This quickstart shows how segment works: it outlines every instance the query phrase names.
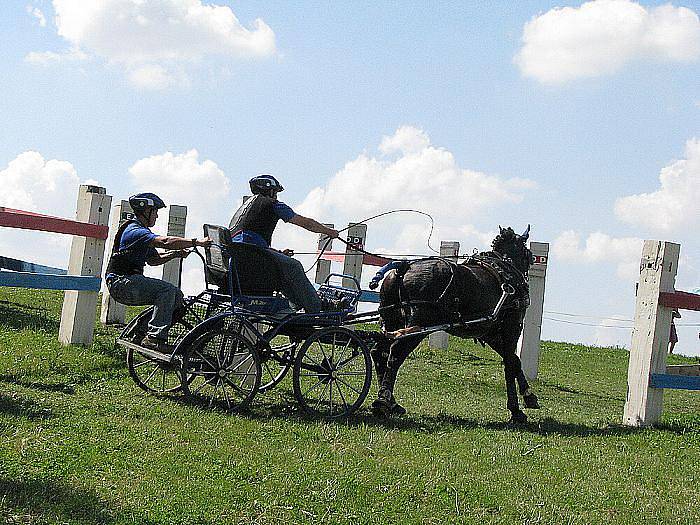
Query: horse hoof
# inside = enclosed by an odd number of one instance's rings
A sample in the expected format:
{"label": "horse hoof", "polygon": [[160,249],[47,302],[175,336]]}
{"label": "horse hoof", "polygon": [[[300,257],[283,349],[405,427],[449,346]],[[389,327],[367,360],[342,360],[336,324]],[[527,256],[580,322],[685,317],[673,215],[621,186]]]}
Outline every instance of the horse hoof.
{"label": "horse hoof", "polygon": [[392,408],[389,402],[383,399],[379,398],[373,402],[371,408],[374,416],[380,418],[389,418],[392,414]]}
{"label": "horse hoof", "polygon": [[541,408],[538,402],[538,397],[534,394],[530,394],[523,397],[524,404],[525,408],[533,409],[537,409]]}
{"label": "horse hoof", "polygon": [[526,423],[528,418],[526,414],[523,411],[513,412],[509,423],[509,424],[514,425],[522,425]]}
{"label": "horse hoof", "polygon": [[391,411],[391,414],[395,416],[403,416],[407,413],[406,409],[395,401],[394,400],[390,407]]}

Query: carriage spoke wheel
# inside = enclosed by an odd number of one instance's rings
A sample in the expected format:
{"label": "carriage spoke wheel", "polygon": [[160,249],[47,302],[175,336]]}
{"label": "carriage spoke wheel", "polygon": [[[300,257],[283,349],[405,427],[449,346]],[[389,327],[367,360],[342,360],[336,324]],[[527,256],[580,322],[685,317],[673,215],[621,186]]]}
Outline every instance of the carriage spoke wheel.
{"label": "carriage spoke wheel", "polygon": [[239,333],[231,332],[221,326],[203,334],[187,349],[183,361],[182,372],[188,379],[183,385],[183,390],[188,397],[199,403],[209,407],[232,411],[242,410],[251,403],[260,386],[261,368],[258,354],[249,340]]}
{"label": "carriage spoke wheel", "polygon": [[290,340],[289,336],[277,336],[270,344],[270,348],[261,349],[260,352],[262,375],[259,392],[266,392],[281,382],[284,378],[292,365],[295,354],[297,343]]}
{"label": "carriage spoke wheel", "polygon": [[[159,395],[175,393],[181,391],[181,376],[179,363],[171,363],[156,359],[132,348],[127,348],[127,365],[129,373],[133,380],[140,388],[149,393]],[[138,345],[147,331],[148,322],[151,317],[153,308],[149,307],[143,311],[127,325],[120,337]]]}
{"label": "carriage spoke wheel", "polygon": [[181,391],[181,371],[179,362],[175,363],[165,362],[144,354],[130,347],[127,351],[127,362],[129,373],[136,384],[145,391],[153,394],[160,395],[175,393]]}
{"label": "carriage spoke wheel", "polygon": [[293,370],[293,383],[295,397],[304,411],[313,416],[331,419],[348,417],[361,406],[367,395],[371,384],[372,366],[369,350],[360,337],[350,330],[340,327],[333,327],[316,331],[306,339],[298,353]]}

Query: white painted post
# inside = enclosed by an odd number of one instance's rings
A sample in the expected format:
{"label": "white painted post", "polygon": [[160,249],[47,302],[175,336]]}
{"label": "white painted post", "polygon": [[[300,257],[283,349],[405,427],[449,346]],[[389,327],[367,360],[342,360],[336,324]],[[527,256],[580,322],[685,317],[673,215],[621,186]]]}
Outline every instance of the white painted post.
{"label": "white painted post", "polygon": [[679,257],[680,245],[664,241],[646,240],[643,248],[640,269],[640,276],[636,299],[635,318],[629,359],[627,399],[624,407],[623,424],[635,427],[654,425],[660,419],[663,402],[663,389],[650,388],[651,373],[666,373],[667,347],[671,322],[671,309],[659,305],[659,292],[673,292]]}
{"label": "white painted post", "polygon": [[523,329],[518,349],[518,354],[522,364],[522,369],[527,379],[532,380],[537,379],[539,362],[541,329],[544,303],[546,273],[548,258],[549,243],[531,242],[530,249],[535,259],[528,272],[530,299],[530,304],[526,312],[523,324]]}
{"label": "white painted post", "polygon": [[[363,264],[363,259],[364,255],[360,252],[346,245],[346,250],[343,273],[355,277],[360,284]],[[367,224],[356,224],[350,223],[347,236],[347,241],[361,248],[364,248],[366,238]],[[343,278],[342,286],[349,288],[356,288],[356,285],[352,279],[347,278]]]}
{"label": "white painted post", "polygon": [[[318,259],[315,277],[315,282],[318,284],[323,284],[330,273],[331,267],[331,260]],[[333,241],[331,238],[327,245],[326,244],[329,238],[323,234],[319,234],[318,249],[319,252],[325,248],[325,251],[332,251],[332,245]],[[324,225],[330,228],[334,228],[334,224],[330,223]]]}
{"label": "white painted post", "polygon": [[[167,236],[185,237],[187,211],[187,207],[179,205],[169,205],[169,217],[167,231]],[[171,283],[179,288],[181,284],[182,258],[177,258],[169,261],[163,265],[162,276],[162,280]]]}
{"label": "white painted post", "polygon": [[[440,248],[440,256],[452,260],[456,262],[459,254],[460,243],[456,241],[441,241]],[[429,335],[428,341],[429,347],[439,349],[445,349],[448,347],[449,339],[448,333],[443,331],[438,331]]]}
{"label": "white painted post", "polygon": [[[88,291],[78,291],[66,290],[64,296],[59,333],[59,341],[64,344],[75,344],[88,345],[92,343],[96,312],[98,292]],[[79,236],[73,236],[67,274],[99,277],[101,273],[105,244],[105,240]],[[112,197],[106,194],[105,188],[81,184],[78,195],[76,217],[77,221],[100,225],[108,225],[111,201]]]}
{"label": "white painted post", "polygon": [[[116,302],[110,295],[108,289],[103,280],[102,289],[102,296],[100,320],[103,325],[125,324],[126,306]],[[105,249],[105,256],[108,260],[111,255],[112,248],[114,243],[114,238],[119,227],[126,221],[134,218],[133,210],[127,200],[121,200],[119,204],[115,204],[112,208],[109,236]]]}

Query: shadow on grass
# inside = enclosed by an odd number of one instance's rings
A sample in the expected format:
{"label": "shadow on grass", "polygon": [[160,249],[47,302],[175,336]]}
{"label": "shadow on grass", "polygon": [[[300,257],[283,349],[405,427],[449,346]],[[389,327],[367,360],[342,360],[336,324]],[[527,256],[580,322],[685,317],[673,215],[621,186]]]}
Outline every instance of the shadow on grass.
{"label": "shadow on grass", "polygon": [[59,320],[49,316],[46,309],[29,305],[0,300],[0,326],[14,330],[31,329],[51,331],[58,331],[59,325]]}
{"label": "shadow on grass", "polygon": [[62,523],[108,524],[127,522],[147,525],[153,523],[142,516],[135,516],[131,513],[112,508],[106,502],[102,501],[94,490],[86,490],[72,487],[61,481],[32,480],[18,481],[0,477],[0,518],[4,518],[7,523],[31,523],[40,522],[45,519]]}
{"label": "shadow on grass", "polygon": [[542,386],[565,393],[569,393],[586,397],[594,398],[607,401],[624,401],[624,392],[618,396],[607,394],[601,394],[593,392],[580,390],[561,385],[556,383],[540,379],[538,382]]}
{"label": "shadow on grass", "polygon": [[0,382],[3,382],[12,384],[26,388],[48,392],[57,392],[67,394],[75,394],[74,384],[62,383],[45,383],[27,380],[11,374],[0,374]]}
{"label": "shadow on grass", "polygon": [[[432,434],[436,434],[460,430],[483,429],[498,431],[529,433],[543,436],[552,435],[567,437],[591,437],[632,435],[645,430],[611,423],[603,426],[564,422],[549,418],[537,419],[534,411],[528,411],[531,420],[524,424],[513,424],[508,421],[488,421],[443,413],[432,415],[409,414],[402,417],[386,418],[376,417],[366,405],[346,420],[330,420],[328,424],[355,427],[364,425],[393,430]],[[252,420],[266,421],[272,418],[281,418],[301,424],[317,424],[322,420],[304,413],[290,394],[288,399],[272,402],[256,399],[249,409],[236,415]],[[700,424],[693,425],[694,421],[673,421],[662,425],[658,425],[653,429],[681,435],[693,432],[700,432]]]}
{"label": "shadow on grass", "polygon": [[32,401],[21,398],[17,396],[9,396],[4,394],[0,394],[0,414],[11,415],[11,416],[20,417],[32,420],[39,420],[51,418],[53,415],[49,409],[41,406]]}

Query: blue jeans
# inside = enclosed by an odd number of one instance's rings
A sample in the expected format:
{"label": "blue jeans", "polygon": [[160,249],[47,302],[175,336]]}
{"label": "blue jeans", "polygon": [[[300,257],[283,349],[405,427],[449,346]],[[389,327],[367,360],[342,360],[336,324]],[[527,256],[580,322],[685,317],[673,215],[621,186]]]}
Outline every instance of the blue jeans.
{"label": "blue jeans", "polygon": [[315,313],[321,311],[321,302],[316,290],[304,273],[304,269],[301,262],[280,252],[271,249],[268,250],[269,256],[276,261],[282,274],[281,291],[290,302],[297,308],[303,308],[306,313]]}
{"label": "blue jeans", "polygon": [[179,288],[162,280],[143,276],[139,274],[124,276],[117,276],[108,280],[107,284],[111,297],[119,303],[132,306],[154,305],[153,314],[149,322],[147,335],[160,340],[167,340],[168,331],[172,323],[173,312],[183,305],[183,294]]}

